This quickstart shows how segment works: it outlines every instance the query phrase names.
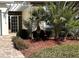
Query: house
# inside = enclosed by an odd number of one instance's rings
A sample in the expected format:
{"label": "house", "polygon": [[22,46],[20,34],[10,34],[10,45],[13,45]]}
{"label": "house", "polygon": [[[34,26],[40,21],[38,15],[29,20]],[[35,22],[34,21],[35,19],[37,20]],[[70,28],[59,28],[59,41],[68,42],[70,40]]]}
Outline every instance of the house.
{"label": "house", "polygon": [[36,6],[39,4],[43,5],[45,3],[43,2],[34,2],[20,1],[0,1],[0,33],[1,37],[3,35],[9,35],[11,33],[15,33],[19,31],[19,30],[23,28],[26,29],[26,28],[23,24],[24,19],[26,21],[28,21],[31,14],[31,12],[34,8],[38,8]]}

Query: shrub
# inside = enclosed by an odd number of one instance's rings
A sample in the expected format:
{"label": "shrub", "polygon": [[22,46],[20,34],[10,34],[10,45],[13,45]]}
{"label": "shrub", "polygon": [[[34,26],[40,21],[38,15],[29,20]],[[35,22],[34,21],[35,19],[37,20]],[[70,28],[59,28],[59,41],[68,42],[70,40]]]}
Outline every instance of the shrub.
{"label": "shrub", "polygon": [[19,50],[26,49],[29,47],[24,43],[24,39],[23,41],[20,37],[13,37],[12,40],[13,43],[15,48]]}
{"label": "shrub", "polygon": [[21,37],[23,39],[28,39],[29,37],[29,31],[24,29],[20,30],[18,33],[17,31],[17,36]]}
{"label": "shrub", "polygon": [[44,36],[45,34],[43,30],[40,30],[40,32],[38,34],[37,31],[33,31],[33,37],[35,40],[44,39]]}
{"label": "shrub", "polygon": [[46,36],[49,38],[51,35],[52,37],[52,31],[51,30],[49,31],[44,31],[46,32]]}

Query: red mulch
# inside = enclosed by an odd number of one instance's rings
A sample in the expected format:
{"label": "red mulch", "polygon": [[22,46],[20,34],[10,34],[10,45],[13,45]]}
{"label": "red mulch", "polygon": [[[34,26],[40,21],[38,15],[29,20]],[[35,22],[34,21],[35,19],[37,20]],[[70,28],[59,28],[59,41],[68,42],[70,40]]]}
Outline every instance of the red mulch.
{"label": "red mulch", "polygon": [[25,43],[27,43],[25,44],[29,46],[29,48],[24,50],[21,50],[21,51],[24,55],[25,56],[29,57],[31,54],[43,48],[49,48],[57,45],[64,44],[79,44],[79,41],[75,40],[65,40],[64,42],[58,41],[56,41],[52,39],[44,41],[40,40],[42,41],[37,41],[35,42],[29,39],[30,40],[24,40]]}

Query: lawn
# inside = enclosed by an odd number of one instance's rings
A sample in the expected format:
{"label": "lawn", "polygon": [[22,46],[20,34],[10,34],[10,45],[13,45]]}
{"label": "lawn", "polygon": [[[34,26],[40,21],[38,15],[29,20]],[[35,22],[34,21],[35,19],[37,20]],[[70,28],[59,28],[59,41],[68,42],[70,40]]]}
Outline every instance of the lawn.
{"label": "lawn", "polygon": [[17,48],[19,48],[19,49],[27,59],[27,57],[38,58],[74,58],[75,56],[75,58],[79,57],[79,40],[65,40],[64,42],[60,41],[56,41],[52,39],[47,40],[43,41],[44,40],[37,41],[33,41],[29,39],[30,40],[23,40],[19,38],[20,39],[14,38],[15,40],[12,41],[15,42],[17,44]]}
{"label": "lawn", "polygon": [[33,53],[30,57],[31,57],[35,58],[33,57],[38,58],[78,58],[79,56],[79,45],[68,45],[64,44],[66,45],[59,45],[54,47],[48,48],[43,49],[37,52]]}

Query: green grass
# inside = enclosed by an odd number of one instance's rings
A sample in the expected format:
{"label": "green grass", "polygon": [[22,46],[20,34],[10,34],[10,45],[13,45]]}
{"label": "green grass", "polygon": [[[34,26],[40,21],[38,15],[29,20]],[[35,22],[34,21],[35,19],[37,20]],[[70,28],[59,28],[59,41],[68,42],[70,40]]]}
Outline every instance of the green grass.
{"label": "green grass", "polygon": [[32,54],[30,57],[39,58],[78,58],[79,56],[79,45],[58,45],[60,46],[55,46],[55,47],[43,49],[38,52]]}

